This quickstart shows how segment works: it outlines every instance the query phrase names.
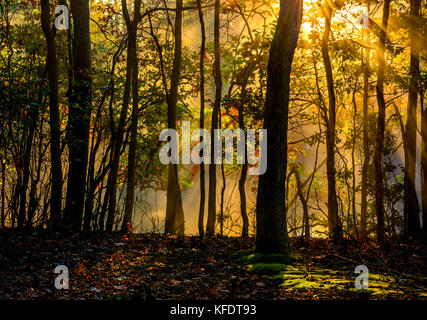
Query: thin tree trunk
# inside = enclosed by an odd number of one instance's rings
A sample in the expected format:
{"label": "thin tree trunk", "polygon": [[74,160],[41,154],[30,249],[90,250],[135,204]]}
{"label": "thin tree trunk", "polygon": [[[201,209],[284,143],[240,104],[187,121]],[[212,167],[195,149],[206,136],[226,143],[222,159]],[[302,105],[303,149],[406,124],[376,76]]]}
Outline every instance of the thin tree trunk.
{"label": "thin tree trunk", "polygon": [[[178,177],[178,164],[169,164],[167,199],[165,227],[165,233],[177,234],[184,234],[185,227],[184,224],[184,215],[181,194]],[[168,128],[176,130],[176,114],[178,95],[178,89],[180,80],[182,57],[182,22],[183,0],[177,0],[176,5],[175,28],[175,45],[173,67],[172,72],[171,83],[168,98]]]}
{"label": "thin tree trunk", "polygon": [[60,222],[61,218],[62,188],[62,174],[60,136],[60,121],[58,95],[58,70],[56,52],[55,38],[49,20],[49,0],[42,0],[41,5],[41,18],[42,28],[45,35],[47,46],[47,68],[49,87],[50,130],[51,158],[51,179],[52,183],[51,190],[51,223],[54,230]]}
{"label": "thin tree trunk", "polygon": [[255,64],[249,64],[246,68],[242,85],[241,94],[241,99],[238,110],[238,117],[239,127],[244,133],[244,158],[245,160],[242,166],[240,179],[239,180],[240,207],[243,225],[242,226],[242,237],[248,237],[249,229],[249,221],[246,208],[246,198],[245,185],[247,177],[248,166],[247,151],[246,130],[244,122],[244,106],[246,102],[246,98],[247,92],[246,88],[250,75]]}
{"label": "thin tree trunk", "polygon": [[[361,237],[363,238],[367,236],[366,231],[366,225],[368,189],[368,172],[370,161],[370,152],[369,129],[369,113],[368,109],[369,91],[370,63],[370,34],[369,29],[366,29],[367,39],[367,46],[365,49],[365,62],[363,65],[363,158],[364,156],[361,175],[361,224],[360,228]],[[367,6],[367,11],[370,12],[369,0]]]}
{"label": "thin tree trunk", "polygon": [[[214,19],[214,54],[215,58],[214,67],[215,89],[215,98],[212,115],[212,126],[211,130],[212,144],[214,146],[215,136],[215,130],[218,129],[218,117],[221,103],[222,89],[222,80],[220,58],[220,37],[219,33],[220,15],[220,0],[215,0]],[[216,169],[214,148],[213,146],[211,149],[211,163],[209,166],[209,184],[208,207],[208,217],[206,231],[206,235],[214,235],[215,231],[216,217]]]}
{"label": "thin tree trunk", "polygon": [[1,228],[5,229],[5,216],[6,218],[5,211],[5,185],[6,179],[5,174],[6,166],[4,161],[2,159],[1,164],[2,173],[1,192]]}
{"label": "thin tree trunk", "polygon": [[421,163],[422,171],[422,185],[421,189],[422,197],[422,201],[423,223],[423,234],[427,235],[427,107],[423,106],[423,93],[422,89],[420,95],[421,99],[422,121],[422,127],[421,131],[422,139]]}
{"label": "thin tree trunk", "polygon": [[301,204],[303,208],[303,223],[304,241],[309,243],[310,239],[310,233],[309,216],[307,202],[305,197],[304,197],[302,184],[301,182],[301,178],[299,173],[295,168],[289,173],[289,177],[293,174],[294,174],[296,179],[297,195],[299,198],[301,202]]}
{"label": "thin tree trunk", "polygon": [[378,105],[378,119],[376,137],[376,142],[374,156],[375,184],[375,204],[377,220],[377,241],[379,245],[384,245],[384,218],[385,214],[384,203],[384,176],[382,162],[382,158],[384,146],[385,124],[385,111],[386,107],[384,99],[384,80],[385,58],[385,43],[387,35],[387,29],[390,5],[391,0],[385,0],[383,10],[382,26],[380,31],[378,53],[378,65],[376,89]]}
{"label": "thin tree trunk", "polygon": [[[199,16],[201,32],[201,37],[200,64],[200,129],[204,129],[204,120],[205,98],[205,85],[204,64],[206,45],[206,36],[204,18],[201,5],[201,0],[197,0],[197,3]],[[199,208],[198,227],[200,236],[204,236],[204,221],[205,199],[205,165],[203,161],[200,165],[200,203]],[[202,143],[202,136],[200,141]],[[201,156],[203,160],[203,155],[201,155]]]}
{"label": "thin tree trunk", "polygon": [[[224,158],[222,155],[221,160],[221,168],[222,182],[220,204],[220,235],[223,236],[224,234],[224,198],[226,186],[226,180],[224,162]],[[222,129],[222,117],[220,112],[219,117],[219,129]]]}
{"label": "thin tree trunk", "polygon": [[325,68],[328,92],[328,98],[329,102],[328,107],[328,116],[326,140],[327,158],[327,170],[328,192],[328,221],[329,237],[332,239],[337,240],[341,238],[341,230],[338,212],[338,207],[336,190],[335,163],[335,136],[336,114],[336,102],[332,70],[329,54],[329,50],[328,45],[331,26],[332,9],[327,1],[323,6],[323,11],[325,18],[325,27],[321,43],[322,55]]}
{"label": "thin tree trunk", "polygon": [[284,188],[286,180],[287,158],[287,139],[290,81],[290,76],[293,58],[298,39],[301,24],[302,12],[302,0],[281,0],[279,17],[271,46],[267,74],[267,87],[264,117],[264,129],[268,130],[267,159],[267,169],[264,175],[259,177],[258,191],[256,209],[257,226],[256,243],[256,251],[260,253],[278,253],[289,254],[290,250],[287,230],[285,201],[286,197]]}
{"label": "thin tree trunk", "polygon": [[352,199],[351,203],[352,207],[352,213],[354,233],[356,236],[356,238],[359,238],[357,225],[356,208],[356,175],[355,171],[356,167],[355,160],[356,136],[357,135],[356,131],[357,131],[356,127],[357,113],[356,95],[358,80],[356,77],[356,82],[355,87],[353,93],[353,132],[351,160],[352,160]]}
{"label": "thin tree trunk", "polygon": [[[132,111],[131,134],[129,147],[128,162],[127,187],[125,206],[125,213],[121,231],[126,231],[128,224],[131,224],[134,204],[135,191],[136,159],[138,128],[138,104],[139,100],[138,87],[138,69],[137,46],[136,37],[137,39],[137,28],[140,18],[141,0],[135,0],[134,11],[134,17],[132,22],[130,21],[128,13],[125,13],[126,24],[128,25],[128,32],[130,35],[130,43],[133,48],[133,56],[131,57],[132,77]],[[122,1],[122,5],[126,5],[126,1]]]}

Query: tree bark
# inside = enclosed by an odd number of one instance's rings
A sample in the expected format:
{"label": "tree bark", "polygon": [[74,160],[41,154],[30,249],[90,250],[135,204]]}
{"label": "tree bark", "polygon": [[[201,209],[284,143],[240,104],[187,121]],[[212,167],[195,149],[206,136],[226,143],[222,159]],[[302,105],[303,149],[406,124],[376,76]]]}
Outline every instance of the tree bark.
{"label": "tree bark", "polygon": [[245,141],[244,146],[244,156],[245,160],[242,166],[240,179],[239,180],[240,207],[242,219],[242,237],[248,237],[249,229],[249,221],[246,208],[246,198],[245,185],[247,177],[248,165],[247,155],[247,151],[246,130],[244,122],[244,106],[246,102],[247,91],[246,89],[250,74],[252,73],[253,68],[255,65],[254,63],[247,65],[244,75],[242,83],[241,96],[240,102],[238,110],[238,116],[239,128],[244,131],[244,137]]}
{"label": "tree bark", "polygon": [[330,31],[331,27],[332,9],[329,4],[325,2],[323,6],[323,11],[325,18],[325,27],[322,39],[321,46],[322,55],[325,68],[328,93],[328,113],[326,138],[327,160],[328,201],[328,220],[329,238],[336,240],[340,239],[342,235],[338,213],[338,206],[336,190],[335,165],[335,137],[336,115],[336,101],[333,78],[332,68],[330,60],[328,44]]}
{"label": "tree bark", "polygon": [[60,121],[58,95],[58,68],[57,63],[55,39],[50,22],[49,15],[49,0],[41,0],[41,22],[47,45],[47,59],[46,63],[49,87],[49,99],[50,119],[49,123],[50,127],[51,161],[51,179],[52,183],[51,190],[51,206],[50,218],[53,229],[54,229],[59,225],[61,218],[62,188],[62,170],[61,159],[60,136]]}
{"label": "tree bark", "polygon": [[421,191],[422,195],[422,202],[423,224],[423,234],[427,235],[427,107],[423,107],[423,96],[421,92],[421,99],[422,121],[422,149],[421,153],[422,181],[422,187]]}
{"label": "tree bark", "polygon": [[[201,5],[201,0],[197,0],[197,4],[199,16],[201,32],[200,66],[200,129],[204,129],[204,120],[205,98],[205,86],[204,63],[206,47],[206,36],[204,18]],[[200,236],[204,236],[204,221],[205,199],[205,166],[203,161],[200,165],[200,200],[198,222],[198,227]],[[204,159],[203,158],[203,154],[199,155]],[[200,141],[202,143],[202,136]]]}
{"label": "tree bark", "polygon": [[92,70],[91,63],[91,49],[89,15],[89,0],[71,0],[71,10],[73,14],[74,35],[73,42],[73,79],[69,110],[67,130],[67,139],[69,150],[69,169],[67,187],[66,203],[64,217],[64,223],[75,231],[80,231],[82,222],[88,158],[89,131],[91,116],[91,91],[92,81],[91,76]]}
{"label": "tree bark", "polygon": [[293,58],[298,39],[301,24],[302,12],[302,0],[280,0],[280,11],[274,36],[271,44],[267,74],[267,87],[264,117],[264,129],[268,130],[267,159],[267,169],[264,175],[259,177],[258,191],[256,209],[257,226],[256,243],[256,251],[260,253],[278,253],[289,254],[290,252],[287,230],[285,201],[286,197],[284,188],[286,180],[287,158],[287,138],[290,83],[290,75]]}
{"label": "tree bark", "polygon": [[420,14],[420,0],[410,0],[410,14],[412,19],[410,27],[410,80],[408,98],[406,133],[405,154],[404,203],[405,236],[417,236],[420,231],[419,207],[418,198],[416,190],[416,152],[417,130],[417,106],[419,90],[419,74],[420,76],[419,59],[420,51],[418,39],[421,35],[417,32],[416,19]]}
{"label": "tree bark", "polygon": [[[126,231],[129,223],[131,226],[134,203],[135,191],[135,178],[136,172],[135,168],[136,162],[137,140],[138,132],[138,104],[139,100],[138,87],[138,69],[137,46],[136,37],[137,39],[137,28],[140,18],[141,0],[135,0],[134,9],[134,17],[131,22],[128,13],[124,14],[128,28],[128,32],[130,35],[129,39],[133,49],[132,48],[133,55],[129,58],[131,59],[132,77],[132,109],[131,132],[128,157],[127,188],[125,204],[125,213],[122,226],[122,231]],[[126,1],[122,1],[122,5],[126,5]]]}
{"label": "tree bark", "polygon": [[384,245],[384,218],[385,214],[384,203],[384,177],[382,159],[384,145],[385,125],[385,111],[386,107],[384,97],[384,81],[385,59],[385,45],[389,14],[390,4],[391,0],[385,0],[383,8],[382,26],[379,34],[378,57],[377,83],[376,88],[378,107],[378,118],[375,149],[374,156],[375,184],[375,204],[377,220],[377,241],[379,245]]}
{"label": "tree bark", "polygon": [[[184,215],[181,194],[178,177],[178,165],[170,163],[168,170],[168,181],[167,200],[165,226],[165,233],[178,234],[184,234],[185,227],[184,224]],[[183,0],[177,0],[176,5],[175,28],[175,44],[173,65],[171,83],[168,98],[168,129],[176,129],[176,115],[178,95],[178,89],[180,80],[182,57],[182,22]]]}
{"label": "tree bark", "polygon": [[[215,0],[214,19],[214,54],[215,58],[214,67],[215,89],[215,98],[212,115],[212,125],[211,132],[212,146],[214,146],[215,136],[214,130],[218,128],[218,117],[221,103],[222,89],[222,82],[220,58],[220,38],[219,34],[220,14],[220,0]],[[216,213],[216,167],[214,153],[214,147],[211,147],[211,163],[209,166],[209,183],[208,206],[208,217],[206,231],[207,235],[215,235]]]}
{"label": "tree bark", "polygon": [[[368,182],[368,170],[371,156],[370,152],[369,129],[369,112],[368,108],[369,92],[370,63],[370,34],[369,30],[370,29],[366,30],[367,38],[367,48],[365,48],[365,61],[363,65],[363,158],[364,156],[361,175],[361,218],[360,233],[362,238],[365,238],[367,236],[366,231],[366,224],[367,226],[366,218],[367,214]],[[370,11],[369,0],[367,6],[368,13]]]}
{"label": "tree bark", "polygon": [[310,241],[310,233],[309,216],[307,202],[305,197],[304,197],[302,184],[301,182],[301,178],[299,173],[295,168],[290,172],[289,177],[293,174],[295,175],[297,191],[297,195],[299,198],[301,202],[301,204],[303,208],[303,221],[304,239],[305,243]]}

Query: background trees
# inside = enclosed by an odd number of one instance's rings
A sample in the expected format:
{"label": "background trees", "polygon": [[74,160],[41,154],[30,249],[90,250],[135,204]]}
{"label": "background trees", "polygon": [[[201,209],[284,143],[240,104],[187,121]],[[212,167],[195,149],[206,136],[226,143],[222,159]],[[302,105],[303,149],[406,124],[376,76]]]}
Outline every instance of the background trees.
{"label": "background trees", "polygon": [[[166,5],[161,1],[148,4],[138,1],[74,1],[69,2],[71,18],[69,31],[53,29],[55,2],[42,1],[41,5],[27,1],[1,1],[0,6],[0,195],[0,226],[5,227],[43,227],[64,225],[74,230],[105,231],[126,230],[129,222],[139,231],[180,233],[187,232],[213,235],[221,229],[224,235],[257,235],[260,240],[259,250],[286,250],[286,228],[292,236],[371,237],[398,238],[404,234],[416,236],[426,216],[426,109],[424,105],[424,9],[417,0],[410,3],[394,2],[388,10],[388,2],[305,1],[299,37],[297,31],[300,2],[249,1],[180,1]],[[209,178],[200,165],[160,165],[158,157],[160,132],[166,128],[175,128],[181,133],[181,120],[191,120],[193,129],[199,126],[211,131],[220,126],[224,128],[268,129],[268,172],[259,179],[246,175],[251,165],[210,165]],[[359,5],[366,6],[370,19],[361,19]],[[206,209],[203,196],[209,197]]]}

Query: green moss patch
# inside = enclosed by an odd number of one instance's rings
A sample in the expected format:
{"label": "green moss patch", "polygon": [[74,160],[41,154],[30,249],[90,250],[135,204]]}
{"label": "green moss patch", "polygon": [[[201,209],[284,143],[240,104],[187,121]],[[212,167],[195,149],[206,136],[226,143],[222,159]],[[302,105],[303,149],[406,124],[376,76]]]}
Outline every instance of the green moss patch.
{"label": "green moss patch", "polygon": [[232,258],[240,264],[249,272],[266,276],[269,279],[282,281],[280,285],[284,287],[307,290],[313,289],[326,290],[340,290],[352,292],[362,298],[366,298],[377,295],[399,295],[405,293],[410,293],[420,297],[427,297],[425,290],[413,290],[409,284],[415,280],[406,277],[402,277],[398,287],[396,280],[393,276],[369,273],[369,288],[365,290],[359,290],[355,288],[355,279],[358,276],[350,271],[326,269],[328,268],[307,266],[298,262],[298,260],[288,255],[276,254],[261,254],[248,251],[239,251],[233,254]]}
{"label": "green moss patch", "polygon": [[243,250],[233,253],[232,258],[240,263],[245,265],[249,264],[264,263],[273,263],[289,264],[293,258],[289,255],[283,254],[266,254],[254,253],[250,251]]}
{"label": "green moss patch", "polygon": [[356,293],[370,295],[378,295],[401,294],[404,292],[396,287],[394,277],[377,274],[369,274],[369,288],[366,290],[359,290],[354,287],[354,282],[357,275],[343,271],[339,271],[322,268],[314,268],[309,270],[303,266],[295,267],[289,267],[279,272],[281,273],[268,277],[272,279],[284,279],[282,286],[303,289],[323,289],[344,290],[348,290]]}

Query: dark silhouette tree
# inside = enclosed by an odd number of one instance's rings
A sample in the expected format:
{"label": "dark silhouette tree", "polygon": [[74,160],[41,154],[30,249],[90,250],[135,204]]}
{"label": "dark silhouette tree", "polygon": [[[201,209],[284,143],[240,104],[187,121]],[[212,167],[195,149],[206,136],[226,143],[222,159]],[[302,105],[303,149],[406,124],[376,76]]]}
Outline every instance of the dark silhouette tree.
{"label": "dark silhouette tree", "polygon": [[[168,107],[168,129],[176,129],[176,116],[178,96],[178,90],[180,79],[182,59],[182,24],[183,0],[177,0],[176,4],[175,23],[175,41],[174,56],[170,88],[167,99]],[[185,229],[184,222],[184,215],[182,203],[181,192],[178,177],[178,165],[170,163],[168,169],[168,179],[167,200],[165,226],[165,233],[178,234],[183,234]]]}
{"label": "dark silhouette tree", "polygon": [[83,214],[88,157],[89,132],[91,116],[92,73],[91,58],[91,46],[89,22],[89,0],[70,0],[73,19],[74,33],[72,48],[73,48],[73,77],[71,87],[70,101],[67,128],[67,140],[69,151],[69,168],[67,186],[66,204],[65,208],[64,217],[65,224],[75,231],[79,231],[81,227]]}
{"label": "dark silhouette tree", "polygon": [[391,0],[385,0],[383,9],[383,13],[381,29],[379,35],[378,53],[377,57],[378,61],[377,80],[376,88],[378,107],[378,114],[375,149],[374,156],[375,186],[375,205],[377,220],[377,241],[379,245],[384,245],[384,220],[385,216],[384,201],[384,176],[382,159],[384,147],[385,125],[385,111],[386,107],[384,97],[384,81],[385,59],[385,44],[387,36],[387,30],[390,6]]}
{"label": "dark silhouette tree", "polygon": [[288,239],[286,218],[285,195],[284,187],[286,180],[287,158],[287,140],[290,82],[291,67],[300,29],[302,16],[302,0],[280,0],[280,10],[274,37],[271,45],[268,65],[267,88],[264,115],[264,129],[268,130],[267,161],[267,168],[265,174],[259,177],[258,191],[256,209],[256,224],[257,228],[256,239],[256,251],[262,253],[289,253],[290,249]]}
{"label": "dark silhouette tree", "polygon": [[[222,80],[220,58],[220,37],[219,33],[220,23],[220,0],[215,0],[214,17],[214,54],[215,58],[214,67],[215,89],[215,98],[212,115],[211,137],[213,146],[214,146],[215,136],[215,130],[218,129],[218,118],[221,104],[222,88]],[[214,148],[212,146],[211,150],[211,162],[209,166],[209,182],[208,205],[208,215],[206,231],[206,235],[214,235],[215,231],[216,217],[216,169]]]}
{"label": "dark silhouette tree", "polygon": [[56,51],[55,36],[50,23],[49,12],[49,0],[41,0],[41,21],[42,29],[46,39],[47,49],[47,57],[46,64],[49,87],[49,102],[50,118],[49,123],[50,127],[51,169],[51,177],[52,185],[51,189],[50,208],[51,224],[54,229],[59,225],[61,218],[62,188],[62,176],[61,153],[59,104],[58,99],[58,68]]}
{"label": "dark silhouette tree", "polygon": [[416,153],[417,131],[417,107],[419,91],[419,85],[420,69],[419,64],[420,48],[419,39],[420,35],[417,29],[417,19],[420,15],[420,10],[421,0],[410,0],[410,15],[411,19],[410,26],[410,77],[407,112],[407,120],[405,132],[405,172],[404,185],[405,189],[404,198],[404,210],[405,236],[417,236],[420,231],[420,222],[418,196],[416,190]]}

